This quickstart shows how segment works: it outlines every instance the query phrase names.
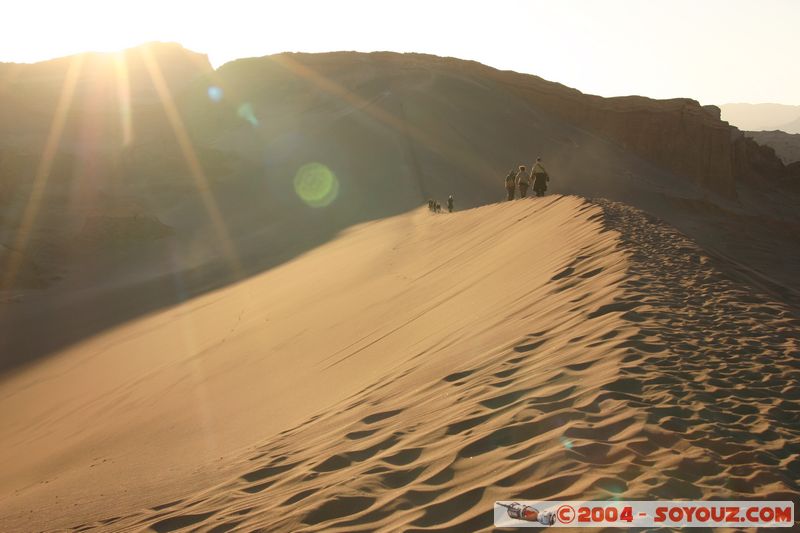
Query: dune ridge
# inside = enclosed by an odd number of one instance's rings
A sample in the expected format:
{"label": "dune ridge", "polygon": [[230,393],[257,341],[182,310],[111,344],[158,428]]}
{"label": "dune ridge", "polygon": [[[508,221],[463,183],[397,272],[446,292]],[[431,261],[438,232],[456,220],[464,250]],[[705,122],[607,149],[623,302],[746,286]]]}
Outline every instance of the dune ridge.
{"label": "dune ridge", "polygon": [[[97,434],[81,444],[103,447],[109,462],[91,471],[80,457],[67,457],[55,478],[1,499],[11,531],[45,527],[118,531],[250,531],[486,530],[491,528],[491,503],[496,499],[661,498],[761,498],[797,500],[800,396],[796,314],[789,306],[732,282],[698,246],[665,223],[624,204],[563,195],[481,207],[449,215],[434,215],[422,210],[353,228],[327,244],[275,270],[168,312],[173,324],[178,315],[200,319],[200,310],[223,317],[224,327],[203,322],[205,337],[190,354],[166,354],[159,381],[182,377],[180,369],[199,361],[205,368],[203,387],[210,401],[204,427],[194,416],[181,420],[181,388],[152,389],[131,364],[126,376],[109,376],[120,388],[85,392],[75,402],[91,405],[111,399],[128,401],[128,410],[109,413],[125,426],[146,420],[149,395],[158,397],[159,417],[174,420],[170,432],[140,426],[125,446],[157,444],[157,454],[123,458]],[[65,353],[4,387],[24,403],[71,375],[57,364],[68,362],[84,374],[95,365],[114,364],[126,356],[125,335],[144,345],[169,338],[156,327],[164,312],[112,333],[118,344],[93,363]],[[268,317],[274,310],[264,300],[282,281],[304,279],[317,272],[309,289],[302,281],[285,292],[302,303],[313,296],[318,304],[293,308],[289,319],[270,330]],[[87,432],[88,422],[74,416],[49,432]],[[193,477],[179,465],[205,456],[204,477]],[[115,488],[107,481],[144,467],[147,475]],[[34,431],[14,437],[18,445],[35,454],[38,435]],[[209,443],[191,439],[210,430],[216,435],[213,453],[196,453]],[[258,403],[271,397],[294,416],[281,417]],[[252,390],[280,382],[285,386],[260,396]],[[258,424],[264,437],[244,439],[260,432],[230,428]],[[103,497],[85,486],[97,481],[105,488]],[[222,362],[231,343],[240,357]],[[26,508],[34,502],[47,502],[32,516]],[[159,468],[171,469],[173,481],[156,474]]]}

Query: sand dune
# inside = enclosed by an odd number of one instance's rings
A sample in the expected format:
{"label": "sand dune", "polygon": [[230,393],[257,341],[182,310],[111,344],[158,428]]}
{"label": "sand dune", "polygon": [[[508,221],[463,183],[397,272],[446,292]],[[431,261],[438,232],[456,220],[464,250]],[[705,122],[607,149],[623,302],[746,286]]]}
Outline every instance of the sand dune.
{"label": "sand dune", "polygon": [[261,275],[105,332],[10,377],[1,384],[0,503],[3,530],[22,531],[55,528],[122,531],[169,530],[361,531],[406,529],[481,530],[491,526],[491,504],[495,499],[648,498],[797,498],[800,396],[796,313],[781,302],[732,282],[701,249],[670,227],[624,204],[553,195],[435,216],[424,209],[351,228],[332,241]]}

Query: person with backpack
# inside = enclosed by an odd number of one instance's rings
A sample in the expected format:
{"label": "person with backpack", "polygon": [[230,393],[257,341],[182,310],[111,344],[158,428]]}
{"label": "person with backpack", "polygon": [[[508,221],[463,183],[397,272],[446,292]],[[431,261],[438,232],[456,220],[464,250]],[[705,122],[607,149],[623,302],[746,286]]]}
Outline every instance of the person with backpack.
{"label": "person with backpack", "polygon": [[507,193],[507,201],[513,200],[515,196],[516,182],[516,172],[512,169],[511,169],[505,179],[505,185]]}
{"label": "person with backpack", "polygon": [[520,198],[526,198],[527,190],[530,184],[530,178],[527,173],[525,165],[521,165],[517,174],[516,179],[517,185],[519,189]]}
{"label": "person with backpack", "polygon": [[451,213],[453,212],[454,202],[454,200],[452,195],[453,194],[449,195],[447,202],[448,212]]}
{"label": "person with backpack", "polygon": [[547,182],[549,182],[549,176],[544,166],[543,166],[541,157],[538,157],[532,169],[533,183],[533,187],[536,193],[536,196],[540,197],[544,196],[547,186]]}

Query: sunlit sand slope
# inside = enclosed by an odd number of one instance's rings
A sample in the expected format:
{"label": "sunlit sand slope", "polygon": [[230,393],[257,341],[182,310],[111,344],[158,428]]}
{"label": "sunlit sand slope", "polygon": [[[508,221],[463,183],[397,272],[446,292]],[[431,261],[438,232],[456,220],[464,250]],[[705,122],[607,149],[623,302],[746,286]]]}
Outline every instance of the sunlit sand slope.
{"label": "sunlit sand slope", "polygon": [[800,396],[796,317],[784,306],[726,280],[700,250],[674,230],[623,204],[555,196],[438,215],[423,210],[354,228],[332,242],[261,276],[98,336],[1,384],[1,435],[3,530],[61,527],[123,531],[329,530],[336,531],[419,529],[478,530],[491,527],[491,504],[495,499],[660,498],[797,498]]}

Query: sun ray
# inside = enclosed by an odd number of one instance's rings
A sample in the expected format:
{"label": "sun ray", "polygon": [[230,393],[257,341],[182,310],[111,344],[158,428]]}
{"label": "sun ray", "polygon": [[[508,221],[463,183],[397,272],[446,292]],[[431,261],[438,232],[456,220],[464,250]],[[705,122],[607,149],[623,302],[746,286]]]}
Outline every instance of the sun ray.
{"label": "sun ray", "polygon": [[8,88],[12,86],[19,76],[21,68],[19,64],[13,63],[5,69],[5,74],[0,80],[0,95],[2,95]]}
{"label": "sun ray", "polygon": [[147,46],[140,50],[146,68],[149,74],[165,113],[196,186],[212,224],[216,237],[223,248],[225,257],[236,277],[241,277],[242,271],[241,264],[234,248],[223,218],[209,187],[207,179],[192,144],[157,61]]}
{"label": "sun ray", "polygon": [[[281,54],[272,57],[272,59],[299,76],[309,80],[322,90],[345,101],[368,114],[380,122],[408,136],[454,163],[460,166],[466,171],[474,172],[477,167],[486,172],[492,173],[497,170],[486,165],[485,161],[472,152],[454,151],[433,135],[401,118],[375,105],[352,91],[347,89],[296,60],[287,54]],[[470,161],[463,161],[464,157]]]}
{"label": "sun ray", "polygon": [[133,139],[133,134],[131,118],[131,110],[130,87],[129,76],[126,59],[123,52],[117,52],[114,57],[117,92],[120,116],[120,122],[122,130],[122,142],[123,146],[129,146]]}
{"label": "sun ray", "polygon": [[71,58],[65,77],[52,121],[50,127],[43,152],[35,173],[31,191],[20,222],[14,242],[14,249],[20,253],[12,254],[7,270],[3,276],[1,287],[11,288],[15,280],[22,262],[30,237],[31,232],[39,212],[40,205],[61,139],[84,59],[84,55],[76,55]]}

